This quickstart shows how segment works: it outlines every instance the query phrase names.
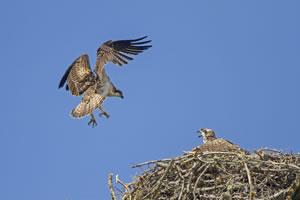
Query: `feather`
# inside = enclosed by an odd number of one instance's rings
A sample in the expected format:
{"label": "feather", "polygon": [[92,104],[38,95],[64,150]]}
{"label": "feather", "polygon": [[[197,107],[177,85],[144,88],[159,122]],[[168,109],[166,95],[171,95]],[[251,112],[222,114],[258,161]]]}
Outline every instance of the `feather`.
{"label": "feather", "polygon": [[136,39],[132,40],[109,40],[103,43],[97,50],[97,56],[96,65],[94,69],[97,75],[101,78],[103,69],[107,62],[112,62],[120,66],[122,66],[122,64],[127,64],[129,63],[125,60],[132,60],[134,59],[128,56],[124,54],[127,54],[136,55],[153,46],[152,45],[138,46],[134,46],[136,45],[145,44],[151,42],[151,40],[145,41],[140,41],[146,38],[147,36]]}

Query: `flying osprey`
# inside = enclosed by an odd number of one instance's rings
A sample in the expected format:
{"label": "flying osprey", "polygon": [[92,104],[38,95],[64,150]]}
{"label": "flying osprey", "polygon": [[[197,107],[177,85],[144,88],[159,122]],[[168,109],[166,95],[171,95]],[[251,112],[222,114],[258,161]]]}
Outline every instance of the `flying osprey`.
{"label": "flying osprey", "polygon": [[204,144],[192,149],[192,151],[201,152],[210,151],[214,152],[218,151],[225,152],[247,152],[241,148],[237,145],[234,144],[227,140],[221,138],[217,138],[215,135],[215,133],[212,129],[204,128],[203,129],[196,131],[201,134],[199,137],[203,137],[203,142]]}
{"label": "flying osprey", "polygon": [[95,69],[94,67],[95,76],[90,67],[89,58],[87,54],[82,55],[74,61],[64,74],[59,84],[60,89],[67,81],[66,90],[69,90],[73,96],[79,96],[84,93],[81,103],[71,112],[71,116],[75,118],[81,118],[91,114],[91,119],[88,124],[92,124],[93,128],[97,124],[93,114],[93,111],[98,108],[102,111],[100,115],[104,114],[108,119],[109,114],[103,110],[102,105],[107,96],[124,98],[121,90],[115,88],[106,73],[104,67],[110,61],[120,66],[123,64],[128,64],[127,60],[132,60],[134,59],[124,54],[136,55],[153,46],[151,45],[137,46],[151,42],[151,40],[145,41],[140,41],[148,37],[147,36],[133,40],[110,40],[104,43],[98,48]]}

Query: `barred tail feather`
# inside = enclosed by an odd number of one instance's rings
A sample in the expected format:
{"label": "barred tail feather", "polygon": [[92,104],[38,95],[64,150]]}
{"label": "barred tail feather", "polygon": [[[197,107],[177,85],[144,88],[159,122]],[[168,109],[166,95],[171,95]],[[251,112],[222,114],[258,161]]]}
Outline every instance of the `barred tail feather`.
{"label": "barred tail feather", "polygon": [[72,110],[71,115],[74,118],[82,118],[92,113],[96,109],[100,106],[101,106],[105,98],[101,97],[99,94],[95,94],[88,102],[82,101],[76,108]]}
{"label": "barred tail feather", "polygon": [[86,103],[83,102],[79,104],[76,108],[72,110],[71,115],[74,118],[82,118],[88,115],[94,111],[91,109],[90,108]]}

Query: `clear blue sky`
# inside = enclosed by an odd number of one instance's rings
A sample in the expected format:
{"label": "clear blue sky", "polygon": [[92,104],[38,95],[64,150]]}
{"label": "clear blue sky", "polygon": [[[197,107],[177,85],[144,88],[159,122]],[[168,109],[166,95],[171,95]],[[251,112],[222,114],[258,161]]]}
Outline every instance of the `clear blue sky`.
{"label": "clear blue sky", "polygon": [[[79,1],[60,0],[46,1],[30,0],[26,1],[15,0],[0,2],[1,101],[0,152],[0,199],[7,200],[25,199],[36,200],[89,200],[110,199],[107,178],[109,173],[119,174],[121,180],[128,182],[139,170],[129,168],[132,164],[152,160],[176,156],[202,143],[197,137],[195,130],[206,127],[214,129],[219,137],[225,138],[249,150],[265,147],[280,149],[286,152],[300,152],[300,97],[299,93],[300,81],[300,52],[299,1],[254,0],[250,1],[210,1],[206,0],[188,1]],[[97,117],[98,125],[95,129],[88,126],[89,117],[79,120],[71,118],[69,112],[82,100],[61,89],[57,90],[58,84],[67,67],[81,54],[88,53],[93,68],[96,57],[96,50],[102,42],[112,39],[133,39],[147,35],[152,41],[152,48],[136,57],[129,65],[119,68],[111,64],[106,67],[107,72],[114,84],[123,91],[125,99],[113,98],[107,99],[102,107],[112,115],[109,119]]]}

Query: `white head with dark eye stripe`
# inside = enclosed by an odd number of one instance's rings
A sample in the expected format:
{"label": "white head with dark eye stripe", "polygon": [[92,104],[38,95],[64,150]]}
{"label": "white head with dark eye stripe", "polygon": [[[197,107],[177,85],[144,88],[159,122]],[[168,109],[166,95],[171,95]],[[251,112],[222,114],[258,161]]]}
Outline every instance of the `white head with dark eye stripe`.
{"label": "white head with dark eye stripe", "polygon": [[204,144],[210,141],[214,141],[213,140],[217,139],[215,135],[215,132],[211,129],[207,128],[203,128],[203,129],[196,131],[201,134],[199,137],[203,137],[203,142]]}
{"label": "white head with dark eye stripe", "polygon": [[119,89],[115,88],[115,86],[111,84],[111,86],[109,92],[107,96],[114,97],[119,97],[123,99],[124,97],[122,91]]}
{"label": "white head with dark eye stripe", "polygon": [[122,91],[118,89],[115,89],[114,93],[115,91],[116,95],[117,93],[119,97],[123,99],[124,97]]}
{"label": "white head with dark eye stripe", "polygon": [[124,98],[123,94],[121,90],[114,87],[113,88],[112,95],[113,93],[112,97],[113,96],[119,97],[123,99]]}

